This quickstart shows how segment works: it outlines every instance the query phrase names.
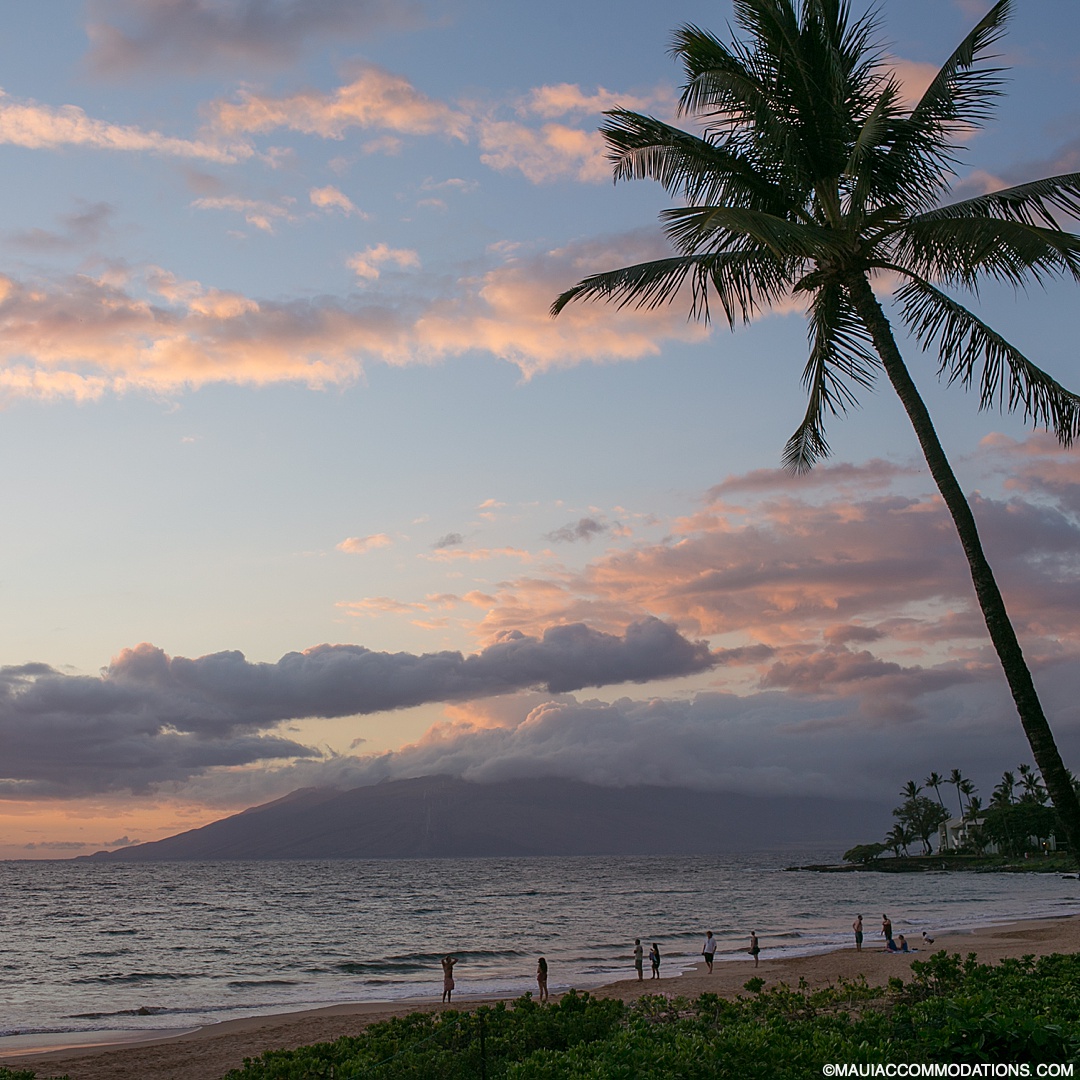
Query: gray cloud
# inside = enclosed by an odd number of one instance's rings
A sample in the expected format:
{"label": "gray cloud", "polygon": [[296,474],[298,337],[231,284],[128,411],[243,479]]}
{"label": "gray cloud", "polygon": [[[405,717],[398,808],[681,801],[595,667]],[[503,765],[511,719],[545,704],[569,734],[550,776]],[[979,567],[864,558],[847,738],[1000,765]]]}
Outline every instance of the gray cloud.
{"label": "gray cloud", "polygon": [[590,517],[583,517],[575,523],[571,523],[545,535],[547,540],[557,543],[565,543],[583,540],[591,540],[594,536],[601,535],[609,531],[612,526],[600,522]]}
{"label": "gray cloud", "polygon": [[439,550],[461,545],[464,541],[464,537],[461,533],[451,532],[437,539],[432,545],[434,549]]}
{"label": "gray cloud", "polygon": [[378,30],[417,23],[421,6],[409,0],[93,0],[87,32],[92,45],[86,60],[90,70],[99,75],[121,75],[138,70],[179,70],[187,73],[223,68],[232,73],[239,67],[276,68],[294,62],[313,41],[365,37]]}
{"label": "gray cloud", "polygon": [[[1002,770],[1032,758],[1000,678],[990,675],[961,687],[926,687],[921,714],[903,723],[868,720],[853,700],[830,700],[791,691],[738,695],[704,692],[689,700],[550,701],[522,709],[520,722],[495,727],[465,723],[439,726],[417,743],[385,754],[320,763],[298,763],[287,779],[293,788],[302,780],[348,786],[422,775],[445,774],[481,782],[540,776],[563,777],[611,786],[650,784],[763,794],[802,794],[891,798],[906,780],[957,768],[974,777],[986,796]],[[1071,660],[1040,672],[1040,685],[1067,763],[1080,756],[1080,714],[1071,685]]]}
{"label": "gray cloud", "polygon": [[35,228],[10,235],[10,242],[24,249],[37,252],[67,251],[99,242],[111,227],[111,220],[115,211],[110,204],[103,202],[82,203],[77,211],[60,217],[61,230],[56,232]]}
{"label": "gray cloud", "polygon": [[687,640],[670,624],[650,618],[630,626],[621,638],[579,624],[551,627],[539,639],[512,631],[473,656],[450,651],[423,655],[380,653],[355,645],[321,645],[301,653],[289,653],[274,664],[249,662],[240,652],[224,652],[196,658],[172,657],[148,643],[122,652],[101,676],[65,676],[43,663],[0,668],[0,739],[5,751],[0,795],[64,797],[111,791],[146,791],[165,782],[182,781],[214,767],[320,756],[315,751],[286,738],[263,733],[285,720],[367,714],[433,702],[463,701],[543,686],[550,694],[620,682],[642,682],[708,670],[715,661],[706,644]]}

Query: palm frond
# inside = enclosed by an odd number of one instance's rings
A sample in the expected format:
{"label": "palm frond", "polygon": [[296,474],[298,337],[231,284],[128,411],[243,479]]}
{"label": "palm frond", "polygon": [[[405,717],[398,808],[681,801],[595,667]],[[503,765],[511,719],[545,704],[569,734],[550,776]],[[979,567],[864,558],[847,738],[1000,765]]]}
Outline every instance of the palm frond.
{"label": "palm frond", "polygon": [[599,130],[609,146],[609,158],[613,162],[615,180],[650,179],[659,183],[671,194],[680,194],[691,203],[751,206],[779,213],[801,213],[801,208],[790,201],[782,187],[764,173],[733,142],[718,143],[681,130],[657,119],[617,108],[604,114],[610,118]]}
{"label": "palm frond", "polygon": [[1075,217],[1080,217],[1080,171],[1043,178],[932,209],[912,218],[916,221],[935,221],[950,218],[983,217],[1015,221],[1052,228],[1061,228],[1053,210]]}
{"label": "palm frond", "polygon": [[980,126],[989,115],[1000,91],[1002,69],[980,65],[990,48],[1000,39],[1012,8],[1012,0],[998,0],[959,45],[941,68],[907,118],[898,122],[895,140],[890,152],[891,168],[899,189],[915,208],[931,206],[946,187],[955,163],[957,136],[966,129]]}
{"label": "palm frond", "polygon": [[596,299],[614,303],[618,308],[629,307],[650,310],[670,302],[688,281],[691,289],[689,317],[709,321],[709,287],[715,291],[730,325],[740,321],[747,322],[761,309],[779,300],[789,292],[789,278],[783,265],[776,262],[767,251],[743,251],[678,257],[634,265],[588,277],[559,296],[551,306],[550,313],[555,318],[571,302]]}
{"label": "palm frond", "polygon": [[1031,280],[1041,283],[1066,274],[1080,280],[1080,238],[1059,228],[1048,228],[1010,219],[972,216],[952,217],[923,215],[904,222],[885,245],[892,249],[894,261],[906,267],[918,276],[943,281],[977,291],[979,278],[987,277],[1021,287]]}
{"label": "palm frond", "polygon": [[751,151],[760,164],[785,180],[785,186],[792,191],[810,191],[809,172],[804,166],[803,150],[795,114],[786,100],[786,85],[778,80],[769,63],[762,59],[762,50],[751,51],[736,41],[729,48],[708,32],[689,23],[676,31],[671,52],[682,61],[686,78],[679,106],[681,115],[691,115],[711,121],[710,134],[719,133]]}
{"label": "palm frond", "polygon": [[841,241],[835,232],[812,225],[790,221],[778,216],[747,208],[710,205],[671,208],[661,213],[667,235],[677,250],[686,254],[703,250],[720,251],[749,243],[769,249],[777,259],[788,262],[823,257],[834,251]]}
{"label": "palm frond", "polygon": [[1023,353],[966,308],[925,280],[911,277],[896,293],[904,320],[924,348],[936,346],[939,357],[939,374],[969,389],[973,385],[978,371],[980,409],[999,408],[1010,412],[1021,411],[1026,421],[1052,429],[1063,446],[1069,446],[1080,433],[1080,397],[1065,388],[1025,357]]}
{"label": "palm frond", "polygon": [[870,337],[838,282],[829,282],[816,290],[809,314],[810,353],[803,372],[803,383],[808,392],[808,404],[804,419],[786,444],[782,457],[783,467],[797,474],[804,473],[829,454],[829,446],[824,434],[825,415],[837,415],[858,403],[854,386],[870,388],[880,362],[875,355]]}

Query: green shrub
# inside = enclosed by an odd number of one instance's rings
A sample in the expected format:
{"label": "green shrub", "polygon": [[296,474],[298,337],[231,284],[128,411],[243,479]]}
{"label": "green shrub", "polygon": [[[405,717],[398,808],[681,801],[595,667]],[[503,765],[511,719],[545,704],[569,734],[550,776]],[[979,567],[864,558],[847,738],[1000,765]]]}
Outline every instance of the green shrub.
{"label": "green shrub", "polygon": [[819,1075],[827,1062],[1060,1062],[1080,1059],[1080,956],[1027,957],[990,966],[942,952],[913,963],[908,983],[894,977],[887,987],[871,987],[862,979],[813,990],[805,984],[764,988],[755,979],[746,985],[752,996],[729,1001],[708,993],[693,1001],[668,995],[647,995],[633,1005],[571,992],[554,1004],[540,1005],[530,997],[470,1011],[414,1014],[371,1026],[365,1034],[292,1051],[273,1051],[228,1074],[224,1080],[308,1080],[312,1078],[391,1080],[471,1080],[484,1074],[491,1080],[633,1080],[666,1077],[695,1080],[718,1077],[802,1078]]}

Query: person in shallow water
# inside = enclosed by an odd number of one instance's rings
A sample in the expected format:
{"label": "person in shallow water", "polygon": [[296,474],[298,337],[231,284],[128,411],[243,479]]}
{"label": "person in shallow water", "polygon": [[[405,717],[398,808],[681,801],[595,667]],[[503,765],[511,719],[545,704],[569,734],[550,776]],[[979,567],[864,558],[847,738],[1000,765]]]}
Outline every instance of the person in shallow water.
{"label": "person in shallow water", "polygon": [[660,979],[660,951],[657,943],[653,943],[649,953],[649,957],[652,971],[651,979]]}
{"label": "person in shallow water", "polygon": [[443,984],[442,1003],[450,1003],[455,985],[453,974],[454,967],[458,959],[448,954],[442,958],[441,963],[443,974]]}

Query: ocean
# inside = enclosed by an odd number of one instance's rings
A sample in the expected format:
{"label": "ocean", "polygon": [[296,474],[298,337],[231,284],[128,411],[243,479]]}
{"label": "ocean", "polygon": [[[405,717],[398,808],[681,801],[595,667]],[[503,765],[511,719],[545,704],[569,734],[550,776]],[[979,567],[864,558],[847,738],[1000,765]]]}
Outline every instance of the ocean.
{"label": "ocean", "polygon": [[718,960],[744,961],[749,932],[756,929],[765,957],[827,951],[850,943],[854,914],[863,913],[871,945],[882,913],[889,913],[895,930],[916,942],[924,931],[955,931],[1018,919],[1080,914],[1080,882],[1055,874],[931,873],[911,874],[787,872],[787,864],[835,860],[835,852],[789,851],[736,856],[146,863],[56,861],[0,863],[5,932],[0,943],[0,1054],[34,1034],[187,1030],[226,1019],[366,1000],[438,999],[441,991],[440,955],[458,956],[456,1000],[486,994],[518,995],[533,988],[536,957],[547,957],[552,991],[593,986],[632,975],[633,938],[660,944],[663,976],[675,975],[697,961],[705,930],[712,929],[719,942]]}

